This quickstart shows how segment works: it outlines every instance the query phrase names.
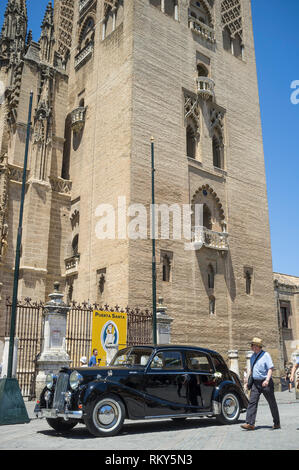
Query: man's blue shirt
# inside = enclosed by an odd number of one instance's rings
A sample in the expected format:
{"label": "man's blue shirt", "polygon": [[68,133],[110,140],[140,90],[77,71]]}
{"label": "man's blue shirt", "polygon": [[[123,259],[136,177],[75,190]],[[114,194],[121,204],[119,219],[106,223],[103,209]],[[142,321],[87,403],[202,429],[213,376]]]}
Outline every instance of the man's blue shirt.
{"label": "man's blue shirt", "polygon": [[88,366],[91,367],[97,364],[96,357],[97,356],[92,355],[94,356],[90,356],[92,357],[90,358]]}
{"label": "man's blue shirt", "polygon": [[254,362],[257,356],[260,354],[260,356],[256,362],[253,369],[253,378],[257,380],[261,380],[266,379],[269,368],[270,369],[274,367],[270,354],[264,351],[260,352],[262,353],[254,354],[252,355],[250,360],[251,370]]}

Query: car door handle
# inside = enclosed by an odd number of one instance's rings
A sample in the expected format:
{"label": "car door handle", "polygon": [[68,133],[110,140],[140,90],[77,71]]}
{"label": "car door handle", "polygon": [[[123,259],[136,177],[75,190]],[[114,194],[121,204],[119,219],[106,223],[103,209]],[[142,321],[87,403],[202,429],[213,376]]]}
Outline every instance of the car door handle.
{"label": "car door handle", "polygon": [[139,372],[135,371],[130,371],[129,374],[137,374]]}

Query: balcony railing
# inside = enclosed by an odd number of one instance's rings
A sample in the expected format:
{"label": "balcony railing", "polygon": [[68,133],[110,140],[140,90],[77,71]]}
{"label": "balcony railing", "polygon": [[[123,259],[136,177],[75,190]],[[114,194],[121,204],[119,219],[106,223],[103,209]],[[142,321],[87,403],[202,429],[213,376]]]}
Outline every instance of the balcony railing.
{"label": "balcony railing", "polygon": [[82,66],[90,57],[93,54],[94,46],[93,42],[89,42],[87,46],[79,52],[75,58],[75,69],[76,69]]}
{"label": "balcony railing", "polygon": [[203,99],[207,100],[212,97],[213,99],[214,95],[215,82],[211,79],[207,77],[198,77],[197,80],[197,92]]}
{"label": "balcony railing", "polygon": [[208,26],[204,23],[197,19],[191,16],[189,16],[189,26],[194,32],[202,37],[208,41],[212,43],[216,43],[215,37],[215,33],[214,29]]}
{"label": "balcony railing", "polygon": [[228,251],[229,247],[228,238],[228,232],[217,232],[210,230],[203,226],[195,226],[192,230],[192,243],[200,249],[203,246],[212,249],[223,251]]}
{"label": "balcony railing", "polygon": [[66,276],[68,276],[73,275],[78,273],[78,269],[80,258],[80,254],[75,254],[77,255],[74,255],[65,259],[65,268]]}
{"label": "balcony railing", "polygon": [[86,108],[84,107],[78,107],[71,112],[71,125],[74,132],[76,133],[80,131],[81,131],[84,126],[85,122],[85,118]]}

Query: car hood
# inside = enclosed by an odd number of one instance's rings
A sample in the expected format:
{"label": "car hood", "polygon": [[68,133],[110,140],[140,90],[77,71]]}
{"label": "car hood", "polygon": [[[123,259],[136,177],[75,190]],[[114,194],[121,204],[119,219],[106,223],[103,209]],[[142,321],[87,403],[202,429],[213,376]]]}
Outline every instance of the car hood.
{"label": "car hood", "polygon": [[93,380],[100,379],[104,379],[108,377],[112,379],[114,377],[127,376],[131,372],[137,373],[144,372],[145,367],[141,366],[136,367],[132,366],[125,366],[121,367],[115,366],[110,366],[112,367],[106,366],[108,367],[82,367],[69,369],[69,373],[74,371],[78,371],[82,375],[83,379],[83,384]]}

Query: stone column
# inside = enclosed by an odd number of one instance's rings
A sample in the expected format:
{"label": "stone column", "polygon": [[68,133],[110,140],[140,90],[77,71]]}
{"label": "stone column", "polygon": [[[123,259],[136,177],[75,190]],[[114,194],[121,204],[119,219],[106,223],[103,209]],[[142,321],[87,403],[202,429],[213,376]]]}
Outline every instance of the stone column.
{"label": "stone column", "polygon": [[230,370],[234,372],[239,376],[240,376],[239,371],[238,354],[238,350],[230,350],[229,352],[228,350],[228,355],[230,362]]}
{"label": "stone column", "polygon": [[69,366],[71,361],[69,355],[67,354],[65,341],[66,339],[67,313],[69,309],[63,301],[63,294],[59,292],[59,283],[54,283],[54,292],[49,295],[50,300],[45,306],[43,323],[44,325],[44,336],[43,340],[42,351],[37,361],[38,374],[36,380],[36,395],[38,398],[45,385],[45,380],[48,373],[58,373],[62,367]]}
{"label": "stone column", "polygon": [[159,296],[159,303],[157,307],[157,343],[160,344],[170,344],[171,342],[171,323],[173,322],[173,318],[169,317],[166,312],[167,312],[167,308],[163,305],[163,298]]}

